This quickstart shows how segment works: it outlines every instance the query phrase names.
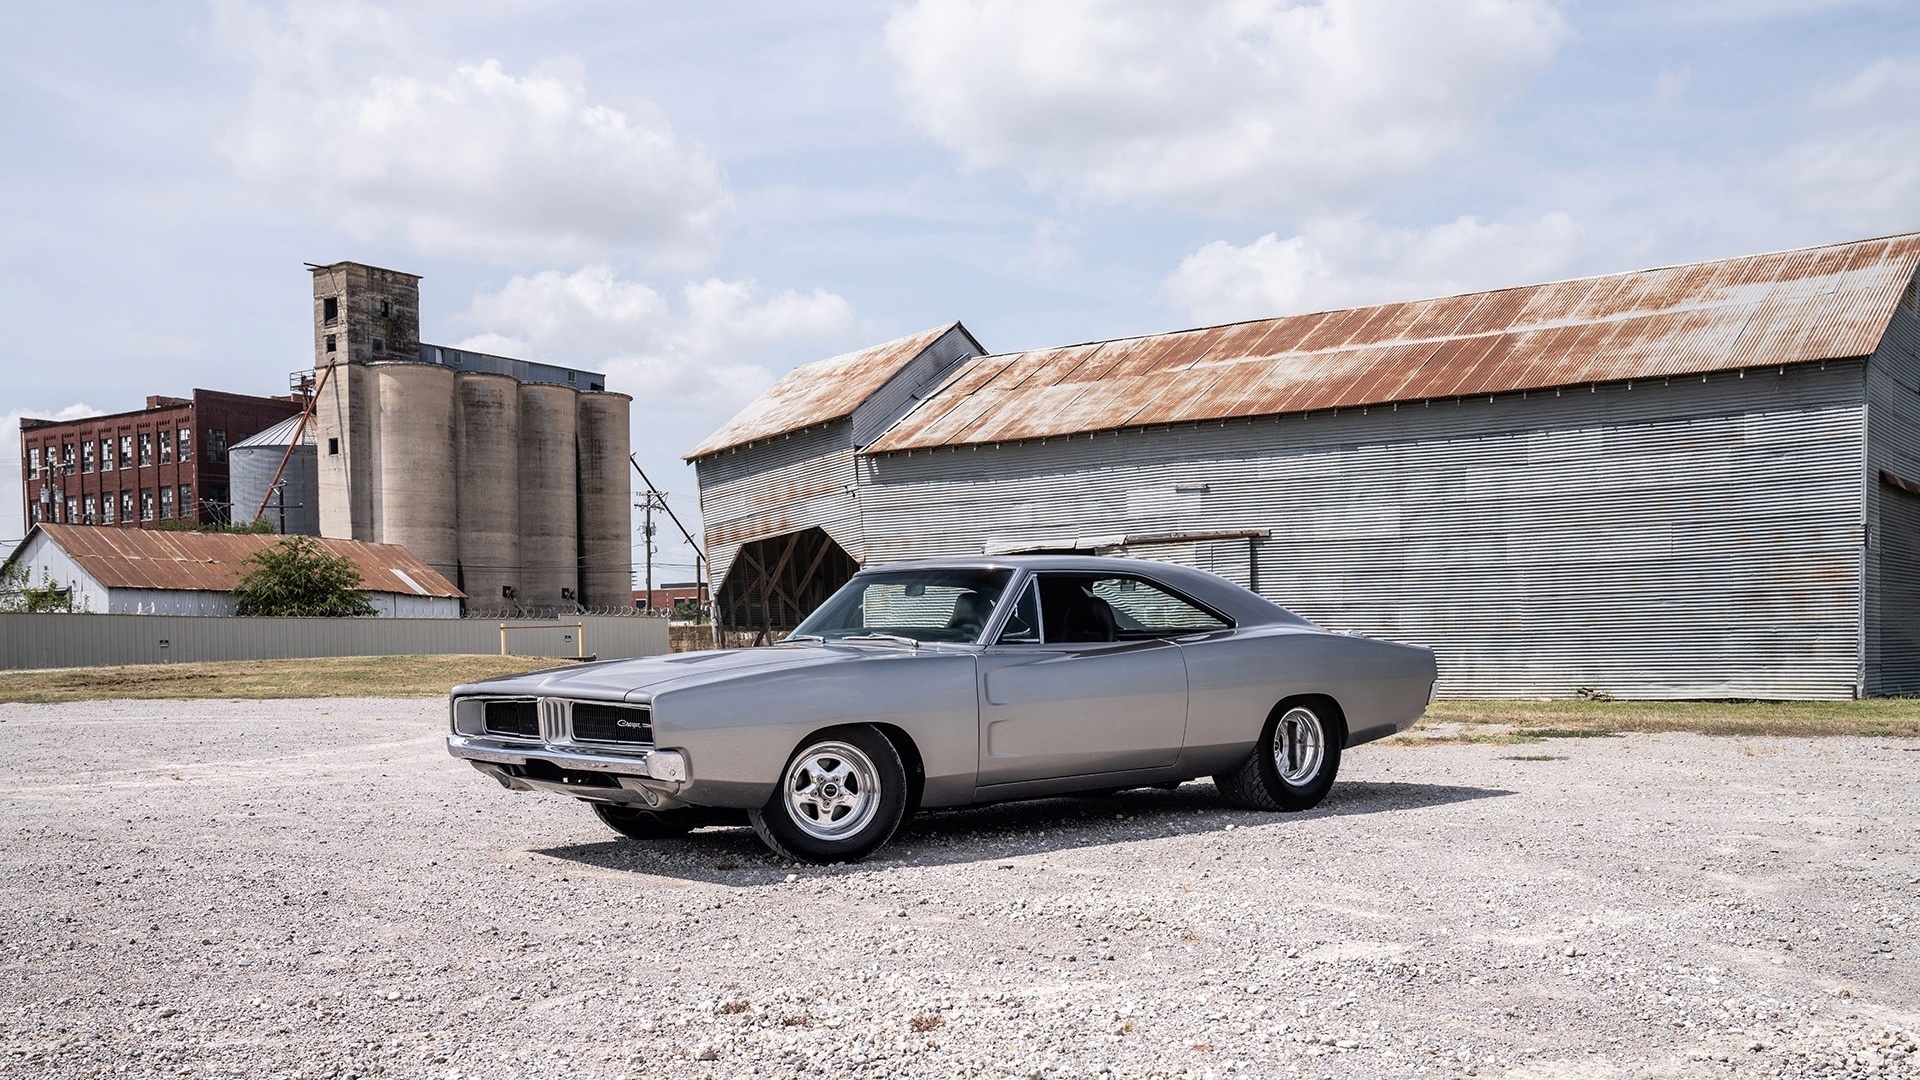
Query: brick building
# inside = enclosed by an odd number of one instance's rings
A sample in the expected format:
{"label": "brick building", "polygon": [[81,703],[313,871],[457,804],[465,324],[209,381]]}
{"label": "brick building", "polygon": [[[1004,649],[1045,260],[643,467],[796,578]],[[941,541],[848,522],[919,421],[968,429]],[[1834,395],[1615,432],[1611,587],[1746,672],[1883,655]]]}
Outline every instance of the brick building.
{"label": "brick building", "polygon": [[28,524],[51,523],[145,526],[168,520],[215,522],[231,520],[227,457],[227,447],[301,411],[304,402],[292,396],[268,398],[196,389],[191,399],[151,395],[145,409],[66,421],[21,419],[21,458]]}
{"label": "brick building", "polygon": [[707,587],[704,582],[666,582],[650,591],[643,589],[633,590],[634,609],[639,610],[674,609],[682,602],[690,602],[704,608],[709,599]]}

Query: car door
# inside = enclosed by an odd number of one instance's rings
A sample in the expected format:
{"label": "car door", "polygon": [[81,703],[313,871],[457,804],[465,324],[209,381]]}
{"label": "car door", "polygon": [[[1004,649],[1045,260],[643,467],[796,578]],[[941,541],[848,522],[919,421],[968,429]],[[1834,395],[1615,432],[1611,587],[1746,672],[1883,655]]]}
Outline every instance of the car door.
{"label": "car door", "polygon": [[1095,593],[1098,582],[1117,580],[1115,574],[1041,573],[1029,578],[997,639],[979,655],[980,741],[978,783],[981,787],[1052,778],[1165,767],[1174,764],[1182,747],[1187,716],[1187,677],[1181,650],[1169,641],[1151,637],[1123,640],[1108,605]]}

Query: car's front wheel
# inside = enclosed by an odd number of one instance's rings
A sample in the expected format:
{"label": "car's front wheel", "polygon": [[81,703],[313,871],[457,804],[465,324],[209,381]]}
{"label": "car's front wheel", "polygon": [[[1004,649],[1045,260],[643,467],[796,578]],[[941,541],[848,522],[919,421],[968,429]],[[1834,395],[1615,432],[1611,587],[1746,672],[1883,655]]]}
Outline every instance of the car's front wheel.
{"label": "car's front wheel", "polygon": [[809,738],[792,755],[770,800],[748,816],[759,837],[775,852],[787,858],[815,863],[859,860],[883,845],[897,829],[906,810],[907,780],[904,764],[890,740],[869,725],[832,728]]}
{"label": "car's front wheel", "polygon": [[1229,804],[1248,809],[1289,812],[1307,810],[1319,804],[1330,790],[1338,769],[1344,728],[1335,712],[1321,701],[1284,702],[1273,710],[1253,752],[1239,767],[1213,777],[1218,789]]}

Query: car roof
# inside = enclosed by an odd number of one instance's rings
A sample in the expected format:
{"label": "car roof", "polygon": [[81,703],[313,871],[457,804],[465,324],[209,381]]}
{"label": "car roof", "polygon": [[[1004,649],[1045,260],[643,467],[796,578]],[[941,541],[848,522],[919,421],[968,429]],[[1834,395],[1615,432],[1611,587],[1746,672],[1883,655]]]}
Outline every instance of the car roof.
{"label": "car roof", "polygon": [[1068,554],[1044,554],[1036,555],[991,555],[939,557],[863,566],[859,574],[907,570],[964,569],[1006,569],[1036,571],[1109,573],[1140,577],[1158,583],[1231,617],[1238,626],[1282,623],[1307,626],[1314,624],[1224,577],[1181,564],[1127,557]]}

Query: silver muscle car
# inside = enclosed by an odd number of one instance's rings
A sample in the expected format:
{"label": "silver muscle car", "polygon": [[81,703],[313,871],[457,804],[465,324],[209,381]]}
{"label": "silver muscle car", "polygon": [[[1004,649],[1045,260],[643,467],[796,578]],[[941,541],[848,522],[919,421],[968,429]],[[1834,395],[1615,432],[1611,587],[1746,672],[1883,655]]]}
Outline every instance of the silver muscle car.
{"label": "silver muscle car", "polygon": [[1226,802],[1253,810],[1296,811],[1316,806],[1332,785],[1343,750],[1411,727],[1430,702],[1437,669],[1429,649],[1328,632],[1226,580],[1192,568],[1132,559],[1031,555],[931,561],[863,569],[775,648],[690,653],[583,665],[462,685],[452,690],[449,750],[513,790],[556,792],[584,800],[609,827],[632,838],[661,838],[704,824],[745,818],[776,853],[800,861],[853,861],[878,849],[912,810],[1212,778]]}

